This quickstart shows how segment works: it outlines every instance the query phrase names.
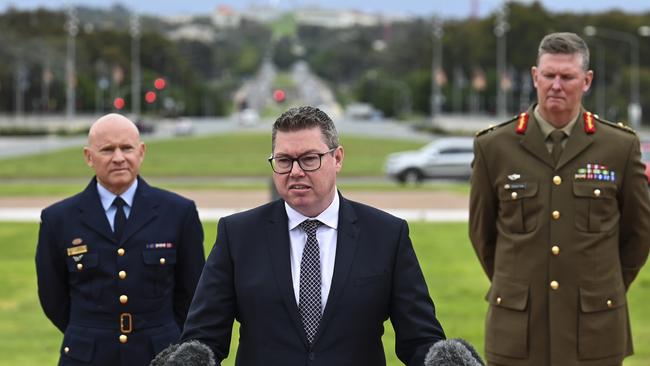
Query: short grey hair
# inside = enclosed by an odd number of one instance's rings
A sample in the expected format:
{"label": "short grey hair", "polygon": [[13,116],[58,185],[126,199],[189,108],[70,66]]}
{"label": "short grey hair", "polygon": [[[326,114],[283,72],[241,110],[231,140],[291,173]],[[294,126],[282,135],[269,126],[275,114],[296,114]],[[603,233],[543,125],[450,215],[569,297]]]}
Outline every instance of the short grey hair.
{"label": "short grey hair", "polygon": [[272,129],[272,151],[274,153],[276,137],[278,131],[287,132],[304,130],[318,127],[321,131],[321,135],[325,144],[331,149],[333,149],[339,146],[338,135],[337,131],[332,120],[326,113],[315,107],[309,106],[292,107],[282,114],[274,123]]}
{"label": "short grey hair", "polygon": [[541,41],[538,50],[537,63],[539,66],[539,60],[543,54],[567,54],[572,55],[577,54],[582,56],[582,67],[585,72],[589,69],[590,59],[590,53],[587,45],[584,40],[575,33],[567,32],[559,32],[546,35]]}

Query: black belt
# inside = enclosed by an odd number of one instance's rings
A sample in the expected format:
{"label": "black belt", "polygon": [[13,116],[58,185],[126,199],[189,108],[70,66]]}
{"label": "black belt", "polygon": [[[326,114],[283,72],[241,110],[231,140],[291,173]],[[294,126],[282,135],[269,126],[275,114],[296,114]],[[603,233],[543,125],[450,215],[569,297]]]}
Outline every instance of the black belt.
{"label": "black belt", "polygon": [[123,333],[127,334],[132,332],[136,329],[143,329],[166,325],[175,322],[173,311],[167,308],[164,308],[157,311],[142,313],[131,313],[125,312],[118,314],[111,314],[90,312],[80,309],[72,309],[70,313],[70,325],[82,326],[85,327],[98,328],[118,330]]}

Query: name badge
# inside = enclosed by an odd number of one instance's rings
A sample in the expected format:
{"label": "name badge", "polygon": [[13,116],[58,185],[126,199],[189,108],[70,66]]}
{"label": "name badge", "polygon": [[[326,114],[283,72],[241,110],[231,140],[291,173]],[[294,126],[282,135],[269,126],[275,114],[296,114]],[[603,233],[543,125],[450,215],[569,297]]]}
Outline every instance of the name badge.
{"label": "name badge", "polygon": [[88,251],[87,245],[82,245],[78,246],[67,248],[67,255],[70,256],[75,256],[81,254],[87,253]]}

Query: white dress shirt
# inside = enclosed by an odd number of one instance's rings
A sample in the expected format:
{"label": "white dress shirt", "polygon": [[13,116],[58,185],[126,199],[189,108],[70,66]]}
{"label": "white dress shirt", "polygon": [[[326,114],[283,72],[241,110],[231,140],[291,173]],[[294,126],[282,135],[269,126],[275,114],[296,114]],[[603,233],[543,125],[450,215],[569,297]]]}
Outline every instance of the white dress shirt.
{"label": "white dress shirt", "polygon": [[285,201],[285,206],[288,217],[288,225],[290,240],[290,255],[292,278],[296,304],[299,304],[300,265],[307,238],[306,233],[299,226],[304,220],[311,219],[319,220],[323,225],[319,226],[316,234],[319,246],[320,261],[321,267],[321,300],[322,304],[321,308],[323,312],[327,301],[331,285],[333,275],[336,252],[338,220],[339,216],[339,198],[337,190],[335,196],[329,207],[316,217],[307,217],[292,208]]}
{"label": "white dress shirt", "polygon": [[[103,187],[98,181],[97,184],[97,190],[103,207],[111,228],[114,232],[114,220],[117,208],[113,204],[114,199],[118,196]],[[135,179],[131,186],[123,193],[119,196],[127,203],[123,207],[126,218],[129,217],[138,183],[138,179]]]}

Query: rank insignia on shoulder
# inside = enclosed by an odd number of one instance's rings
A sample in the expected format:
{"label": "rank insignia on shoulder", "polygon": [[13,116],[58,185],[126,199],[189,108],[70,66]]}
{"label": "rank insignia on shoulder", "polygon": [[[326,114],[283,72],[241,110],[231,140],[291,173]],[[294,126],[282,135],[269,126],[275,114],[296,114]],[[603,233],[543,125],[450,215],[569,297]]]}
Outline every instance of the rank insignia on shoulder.
{"label": "rank insignia on shoulder", "polygon": [[516,131],[519,134],[525,134],[527,128],[527,124],[529,119],[529,114],[525,112],[521,112],[523,113],[520,113],[517,120]]}
{"label": "rank insignia on shoulder", "polygon": [[587,111],[583,113],[584,129],[585,133],[589,134],[593,134],[594,133],[596,129],[595,128],[594,117],[592,113]]}
{"label": "rank insignia on shoulder", "polygon": [[516,120],[521,116],[517,115],[512,118],[508,120],[501,123],[495,125],[491,124],[488,127],[478,131],[476,134],[477,137],[482,135],[495,129],[510,123]]}
{"label": "rank insignia on shoulder", "polygon": [[67,248],[67,255],[70,256],[74,256],[86,253],[88,252],[88,248],[87,245],[82,245],[78,246]]}

